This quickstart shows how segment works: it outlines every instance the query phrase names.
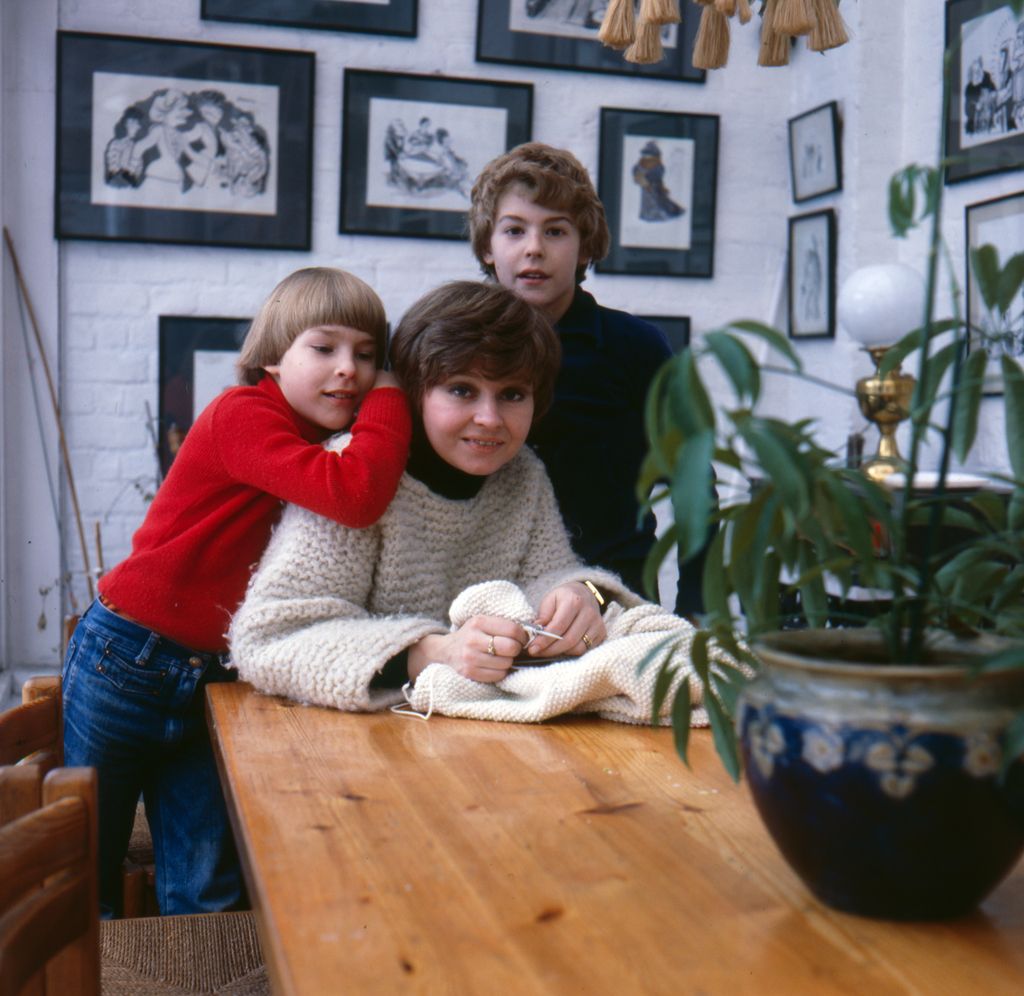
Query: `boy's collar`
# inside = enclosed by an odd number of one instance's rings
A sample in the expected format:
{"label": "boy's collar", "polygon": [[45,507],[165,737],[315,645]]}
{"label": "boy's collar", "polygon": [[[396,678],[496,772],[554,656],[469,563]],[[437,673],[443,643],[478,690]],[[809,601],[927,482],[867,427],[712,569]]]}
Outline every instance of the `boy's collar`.
{"label": "boy's collar", "polygon": [[598,317],[598,307],[595,297],[577,285],[572,302],[566,312],[555,324],[556,329],[560,334],[569,333],[586,336],[598,341],[602,339]]}

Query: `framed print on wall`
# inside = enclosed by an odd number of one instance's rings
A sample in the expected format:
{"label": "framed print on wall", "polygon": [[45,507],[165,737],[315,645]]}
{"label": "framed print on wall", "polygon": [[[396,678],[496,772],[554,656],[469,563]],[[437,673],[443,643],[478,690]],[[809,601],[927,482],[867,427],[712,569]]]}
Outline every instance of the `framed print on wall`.
{"label": "framed print on wall", "polygon": [[120,36],[58,32],[58,56],[56,236],[62,238],[141,241],[305,250],[310,247],[311,153],[314,59],[311,53],[202,44]]}
{"label": "framed print on wall", "polygon": [[719,123],[719,116],[610,108],[600,109],[599,189],[613,239],[609,255],[595,266],[599,272],[654,275],[712,277],[713,262]]}
{"label": "framed print on wall", "polygon": [[836,268],[836,226],[834,210],[828,209],[795,217],[789,219],[788,252],[788,268],[789,336],[794,339],[833,338],[835,334]]}
{"label": "framed print on wall", "polygon": [[661,316],[643,315],[638,317],[656,326],[665,334],[673,353],[677,353],[690,344],[690,318],[682,316]]}
{"label": "framed print on wall", "polygon": [[1009,301],[1007,311],[1001,312],[997,304],[996,313],[987,308],[978,287],[977,277],[971,263],[971,252],[988,243],[996,248],[1000,266],[1005,266],[1009,259],[1024,252],[1024,191],[1010,195],[969,205],[965,209],[967,260],[966,258],[967,313],[971,328],[968,349],[984,348],[989,355],[984,392],[990,395],[1003,394],[1003,386],[999,358],[1004,354],[1019,360],[1024,354],[1024,293],[1018,294],[1015,300]]}
{"label": "framed print on wall", "polygon": [[838,104],[834,101],[789,119],[789,157],[793,200],[798,203],[842,189],[841,153],[839,131]]}
{"label": "framed print on wall", "polygon": [[[680,4],[681,24],[664,26],[662,35],[665,57],[656,64],[646,65],[627,62],[620,52],[602,45],[597,36],[607,4],[592,0],[479,0],[476,57],[478,61],[658,78],[697,83],[704,83],[706,72],[693,66],[691,57],[700,19],[700,11],[688,3]],[[641,0],[633,0],[638,8]]]}
{"label": "framed print on wall", "polygon": [[415,37],[417,33],[418,0],[295,0],[202,0],[201,17],[205,19],[282,26]]}
{"label": "framed print on wall", "polygon": [[949,184],[996,172],[1020,168],[1024,160],[1024,16],[1015,15],[1009,5],[995,6],[988,0],[946,0],[946,49],[952,53],[950,72],[950,96],[947,121],[945,182]]}
{"label": "framed print on wall", "polygon": [[490,160],[531,137],[533,85],[360,70],[344,71],[341,186],[339,231],[352,233],[454,239],[464,240],[472,182]]}
{"label": "framed print on wall", "polygon": [[160,316],[158,337],[159,359],[158,451],[162,472],[166,475],[185,435],[202,409],[226,388],[237,384],[236,360],[251,320],[246,318],[233,318]]}

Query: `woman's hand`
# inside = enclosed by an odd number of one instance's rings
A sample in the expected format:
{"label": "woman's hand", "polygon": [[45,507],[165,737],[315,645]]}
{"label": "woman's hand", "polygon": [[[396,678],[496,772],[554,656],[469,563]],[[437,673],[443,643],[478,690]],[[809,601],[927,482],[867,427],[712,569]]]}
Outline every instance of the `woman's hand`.
{"label": "woman's hand", "polygon": [[430,663],[438,662],[447,665],[466,677],[479,682],[494,683],[502,680],[507,674],[514,660],[522,651],[529,639],[528,635],[517,622],[504,618],[479,615],[472,617],[453,633],[427,635],[408,649],[408,669],[410,678],[414,680]]}
{"label": "woman's hand", "polygon": [[540,657],[579,656],[603,642],[607,634],[598,603],[591,591],[580,582],[572,582],[553,589],[541,601],[538,611],[537,623],[545,629],[562,635],[561,640],[538,635],[527,649],[528,655]]}

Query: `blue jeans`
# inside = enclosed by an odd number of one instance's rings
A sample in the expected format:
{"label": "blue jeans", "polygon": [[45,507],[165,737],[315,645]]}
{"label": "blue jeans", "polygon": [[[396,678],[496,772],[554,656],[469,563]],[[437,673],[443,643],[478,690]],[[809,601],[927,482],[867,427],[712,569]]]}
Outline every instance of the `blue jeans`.
{"label": "blue jeans", "polygon": [[219,655],[192,651],[110,611],[97,600],[93,602],[72,634],[62,671],[65,764],[96,767],[98,774],[99,859],[101,915],[108,917],[121,914],[121,870],[140,793],[144,800],[154,844],[157,901],[162,914],[209,912],[245,907],[245,890],[205,719],[205,686],[209,683],[235,680],[236,672],[226,669]]}

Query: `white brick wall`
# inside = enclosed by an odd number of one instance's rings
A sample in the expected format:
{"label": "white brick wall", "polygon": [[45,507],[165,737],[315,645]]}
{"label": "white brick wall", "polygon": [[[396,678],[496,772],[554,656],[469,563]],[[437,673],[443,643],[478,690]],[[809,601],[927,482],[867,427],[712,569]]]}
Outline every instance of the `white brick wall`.
{"label": "white brick wall", "polygon": [[[800,212],[790,200],[786,137],[787,118],[829,100],[838,100],[845,125],[845,191],[800,207],[800,211],[834,205],[839,215],[839,278],[879,255],[918,264],[919,241],[896,246],[885,233],[884,188],[890,174],[906,162],[933,160],[938,104],[936,85],[943,24],[933,0],[906,0],[904,4],[843,3],[855,42],[822,58],[798,48],[789,69],[758,69],[754,23],[735,32],[731,66],[708,77],[704,86],[475,62],[476,0],[420,0],[419,38],[413,40],[201,21],[198,0],[44,0],[4,7],[3,195],[5,216],[14,219],[50,336],[59,336],[64,414],[87,535],[100,522],[108,567],[126,555],[155,467],[145,408],[157,413],[157,325],[160,314],[245,316],[251,314],[276,281],[298,266],[338,264],[362,276],[380,292],[393,322],[418,295],[444,280],[478,275],[467,245],[456,242],[340,235],[338,229],[341,76],[344,66],[530,82],[535,85],[533,137],[570,148],[596,173],[598,112],[601,105],[721,114],[714,279],[682,279],[595,275],[587,283],[604,303],[642,313],[690,315],[695,336],[729,318],[743,316],[779,321],[788,216]],[[56,253],[49,232],[52,193],[53,29],[58,28],[315,51],[316,59],[313,250],[304,253],[124,243],[64,242]],[[5,660],[43,664],[54,661],[57,625],[52,598],[47,630],[35,630],[40,588],[60,573],[40,466],[25,469],[8,454],[3,463],[6,490],[23,495],[6,503],[4,571]],[[780,412],[821,412],[835,446],[860,422],[852,403],[780,384],[773,401]],[[836,341],[808,343],[800,347],[815,371],[849,385],[867,366],[842,335]],[[1003,176],[950,189],[946,234],[962,269],[962,204],[1010,192],[1020,180]],[[63,546],[79,603],[86,599],[79,545],[65,499]],[[23,360],[8,340],[4,355],[4,387],[24,376]],[[15,393],[20,437],[37,432],[25,393]],[[13,305],[10,281],[5,270],[3,303],[7,330]],[[1000,461],[998,438],[986,445],[986,459]]]}

